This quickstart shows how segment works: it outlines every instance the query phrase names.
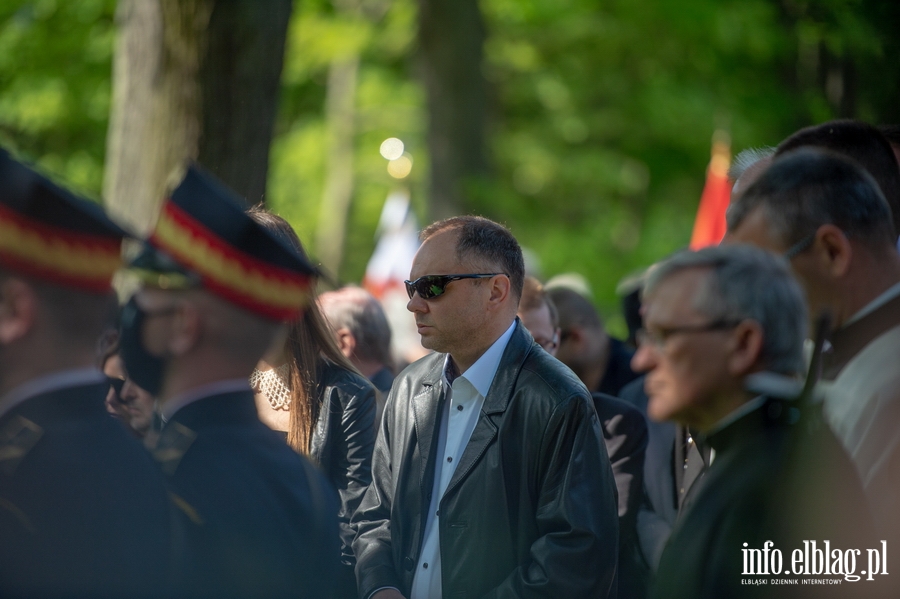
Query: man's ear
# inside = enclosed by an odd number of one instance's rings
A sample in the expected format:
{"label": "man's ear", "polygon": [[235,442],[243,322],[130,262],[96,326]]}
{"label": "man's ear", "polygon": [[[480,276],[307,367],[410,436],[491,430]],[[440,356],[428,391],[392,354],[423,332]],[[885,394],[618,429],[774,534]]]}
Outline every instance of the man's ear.
{"label": "man's ear", "polygon": [[738,378],[759,370],[764,339],[764,331],[758,322],[751,320],[743,320],[733,330],[727,348],[727,366],[730,374]]}
{"label": "man's ear", "polygon": [[7,278],[0,283],[0,344],[9,344],[25,336],[34,326],[37,318],[38,306],[38,298],[33,288],[24,281],[14,278]]}
{"label": "man's ear", "polygon": [[491,305],[497,306],[502,305],[511,293],[511,282],[509,277],[505,275],[498,275],[490,278],[490,296],[489,301]]}
{"label": "man's ear", "polygon": [[820,225],[816,233],[813,248],[818,265],[834,278],[842,278],[849,270],[853,255],[853,249],[847,236],[840,228],[832,224]]}
{"label": "man's ear", "polygon": [[196,346],[203,332],[203,320],[198,306],[193,302],[185,299],[180,301],[176,311],[172,318],[172,334],[168,341],[168,350],[175,356],[183,355]]}
{"label": "man's ear", "polygon": [[341,327],[335,331],[338,346],[341,352],[345,357],[349,358],[353,356],[357,343],[355,338],[349,329],[345,327]]}

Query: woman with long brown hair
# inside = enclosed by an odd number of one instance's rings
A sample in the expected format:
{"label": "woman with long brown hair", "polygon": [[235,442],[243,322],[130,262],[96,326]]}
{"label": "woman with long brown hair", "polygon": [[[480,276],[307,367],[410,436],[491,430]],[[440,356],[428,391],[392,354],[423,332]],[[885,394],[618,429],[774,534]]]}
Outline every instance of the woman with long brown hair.
{"label": "woman with long brown hair", "polygon": [[[343,568],[337,597],[357,597],[354,572],[355,560],[351,547],[353,533],[349,523],[371,480],[371,459],[374,446],[376,401],[374,388],[353,366],[338,348],[333,333],[318,307],[314,292],[302,318],[293,324],[283,345],[272,348],[260,362],[249,381],[256,394],[257,408],[262,421],[275,430],[285,432],[287,444],[319,465],[337,490],[341,500],[340,517]],[[305,255],[299,237],[285,220],[257,206],[247,210],[253,219]]]}

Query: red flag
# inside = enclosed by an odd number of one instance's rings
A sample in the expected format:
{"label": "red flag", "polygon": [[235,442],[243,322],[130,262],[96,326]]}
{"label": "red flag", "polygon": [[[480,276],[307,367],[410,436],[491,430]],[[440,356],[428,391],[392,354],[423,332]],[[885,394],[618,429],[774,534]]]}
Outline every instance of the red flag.
{"label": "red flag", "polygon": [[726,229],[725,214],[729,204],[731,189],[731,184],[727,176],[727,172],[730,165],[730,145],[727,133],[717,131],[713,138],[711,159],[707,172],[707,176],[694,225],[689,248],[695,250],[711,245],[717,245],[724,236]]}

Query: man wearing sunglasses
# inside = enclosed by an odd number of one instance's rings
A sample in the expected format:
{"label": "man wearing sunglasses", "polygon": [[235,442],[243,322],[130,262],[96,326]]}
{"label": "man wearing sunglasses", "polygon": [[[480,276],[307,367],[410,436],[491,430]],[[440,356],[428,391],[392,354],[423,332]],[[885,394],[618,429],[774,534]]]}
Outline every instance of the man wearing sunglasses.
{"label": "man wearing sunglasses", "polygon": [[423,346],[436,352],[411,365],[395,379],[384,414],[373,460],[373,481],[353,521],[358,531],[354,545],[360,594],[367,599],[505,596],[510,597],[605,597],[615,590],[617,514],[613,476],[589,393],[572,372],[541,349],[515,317],[525,277],[521,247],[506,228],[481,217],[455,217],[426,227],[407,284],[409,310],[413,313]]}

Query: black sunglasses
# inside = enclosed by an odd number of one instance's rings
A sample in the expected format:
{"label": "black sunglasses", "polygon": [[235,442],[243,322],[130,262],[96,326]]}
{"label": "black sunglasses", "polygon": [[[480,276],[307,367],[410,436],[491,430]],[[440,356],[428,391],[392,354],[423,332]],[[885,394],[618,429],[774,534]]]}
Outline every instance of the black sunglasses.
{"label": "black sunglasses", "polygon": [[489,278],[504,273],[492,273],[488,274],[469,274],[447,275],[426,275],[418,278],[414,281],[404,281],[409,298],[413,298],[414,293],[418,293],[422,299],[427,300],[438,297],[444,293],[447,285],[453,281],[463,279]]}

